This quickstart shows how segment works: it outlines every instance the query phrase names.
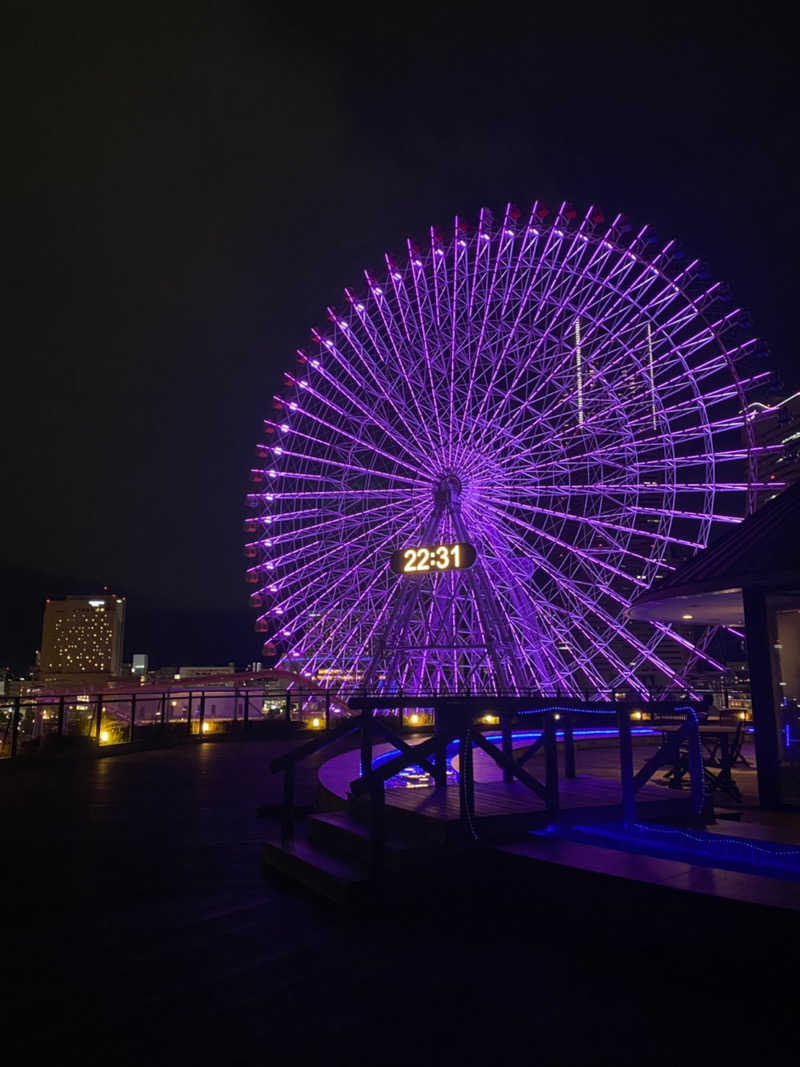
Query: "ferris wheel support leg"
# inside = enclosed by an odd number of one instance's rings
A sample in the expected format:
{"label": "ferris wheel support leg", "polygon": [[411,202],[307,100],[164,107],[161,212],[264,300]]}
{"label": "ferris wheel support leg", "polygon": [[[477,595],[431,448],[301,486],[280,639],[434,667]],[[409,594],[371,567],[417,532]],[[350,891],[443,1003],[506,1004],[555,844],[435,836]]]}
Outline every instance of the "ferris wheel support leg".
{"label": "ferris wheel support leg", "polygon": [[[383,682],[383,690],[389,690],[398,677],[399,657],[398,651],[391,651],[403,641],[419,597],[420,587],[418,583],[414,582],[404,586],[396,604],[388,620],[383,634],[362,679],[363,691],[368,692],[378,676],[381,662],[389,650],[391,658],[386,670]],[[444,511],[444,504],[437,504],[422,534],[421,543],[426,544],[434,538]]]}

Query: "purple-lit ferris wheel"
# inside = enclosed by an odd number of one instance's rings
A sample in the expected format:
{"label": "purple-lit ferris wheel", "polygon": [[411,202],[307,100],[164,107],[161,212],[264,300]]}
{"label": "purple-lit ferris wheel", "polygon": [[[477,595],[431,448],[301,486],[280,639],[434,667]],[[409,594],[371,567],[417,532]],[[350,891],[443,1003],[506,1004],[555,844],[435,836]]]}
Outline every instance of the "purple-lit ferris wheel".
{"label": "purple-lit ferris wheel", "polygon": [[528,690],[592,696],[616,688],[683,688],[698,666],[717,666],[708,652],[710,632],[678,625],[631,621],[626,613],[633,598],[706,543],[718,527],[737,522],[753,508],[759,488],[746,391],[769,376],[748,364],[758,345],[721,285],[707,281],[700,262],[683,259],[678,249],[592,209],[582,218],[565,204],[553,215],[537,203],[526,217],[510,205],[499,222],[485,209],[474,227],[457,218],[452,236],[432,230],[426,248],[409,241],[405,260],[389,258],[379,276],[367,274],[364,292],[346,291],[347,308],[333,310],[274,404],[252,481],[248,576],[269,652],[338,690]]}

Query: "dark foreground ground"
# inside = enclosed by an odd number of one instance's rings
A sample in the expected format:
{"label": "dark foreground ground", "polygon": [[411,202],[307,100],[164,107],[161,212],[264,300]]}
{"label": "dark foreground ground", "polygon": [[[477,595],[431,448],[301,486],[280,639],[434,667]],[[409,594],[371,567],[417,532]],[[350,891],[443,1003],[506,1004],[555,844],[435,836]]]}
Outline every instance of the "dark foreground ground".
{"label": "dark foreground ground", "polygon": [[[278,799],[280,782],[267,773],[268,760],[288,747],[283,742],[211,743],[0,774],[3,880],[0,1057],[8,1064],[27,1062],[102,1064],[407,1064],[604,1063],[793,1060],[797,1047],[798,962],[793,942],[730,923],[729,912],[709,913],[699,938],[695,923],[647,924],[648,890],[629,889],[632,920],[608,927],[606,905],[585,901],[577,918],[564,898],[526,895],[526,887],[471,886],[465,893],[435,888],[392,914],[346,915],[292,888],[262,879],[259,848],[265,827],[255,808]],[[305,765],[298,776],[299,800],[312,803],[316,771]]]}

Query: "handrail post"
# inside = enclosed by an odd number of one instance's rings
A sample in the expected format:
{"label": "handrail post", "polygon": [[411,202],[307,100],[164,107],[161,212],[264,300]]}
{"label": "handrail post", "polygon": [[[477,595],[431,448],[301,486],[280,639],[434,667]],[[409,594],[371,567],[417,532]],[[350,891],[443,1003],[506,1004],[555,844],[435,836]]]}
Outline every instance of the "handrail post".
{"label": "handrail post", "polygon": [[687,721],[690,726],[690,735],[688,741],[688,758],[693,814],[699,817],[702,813],[704,806],[704,774],[698,721],[693,711],[687,715]]}
{"label": "handrail post", "polygon": [[136,694],[132,692],[131,697],[130,724],[129,739],[129,743],[134,742],[135,724]]}
{"label": "handrail post", "polygon": [[192,731],[192,707],[193,693],[191,689],[188,690],[187,713],[187,735],[191,737]]}
{"label": "handrail post", "polygon": [[20,724],[21,712],[21,698],[18,694],[14,699],[14,703],[12,717],[12,730],[10,752],[10,758],[15,758],[17,754],[17,747]]}
{"label": "handrail post", "polygon": [[57,736],[62,737],[64,733],[65,719],[65,696],[62,694],[59,698],[57,728]]}
{"label": "handrail post", "polygon": [[287,688],[285,695],[285,718],[287,723],[291,722],[291,690]]}
{"label": "handrail post", "polygon": [[96,702],[96,709],[95,713],[96,723],[95,731],[96,735],[96,743],[99,748],[101,743],[102,723],[102,713],[103,709],[102,700],[103,702],[102,694],[98,694]]}
{"label": "handrail post", "polygon": [[[510,762],[513,758],[513,745],[511,723],[511,715],[507,712],[503,712],[501,716],[502,752],[505,759]],[[512,782],[514,777],[512,771],[507,767],[503,767],[503,782],[508,783]]]}
{"label": "handrail post", "polygon": [[249,725],[249,688],[245,687],[244,689],[243,710],[243,720],[244,728],[247,729]]}
{"label": "handrail post", "polygon": [[330,690],[328,687],[325,692],[325,727],[326,731],[329,731],[331,727],[330,720]]}
{"label": "handrail post", "polygon": [[161,698],[160,717],[160,723],[161,727],[164,727],[166,723],[166,714],[167,696],[166,692],[162,692]]}
{"label": "handrail post", "polygon": [[199,734],[202,739],[203,730],[205,722],[205,696],[206,698],[205,690],[201,690],[199,710]]}
{"label": "handrail post", "polygon": [[544,713],[543,727],[545,756],[545,786],[547,797],[547,809],[552,813],[556,813],[559,808],[558,769],[558,759],[557,755],[555,723],[553,711],[548,709]]}
{"label": "handrail post", "polygon": [[372,753],[373,733],[372,728],[372,717],[375,709],[369,708],[362,711],[362,730],[360,760],[361,776],[364,777],[370,774],[372,767],[373,758]]}
{"label": "handrail post", "polygon": [[623,818],[626,825],[632,824],[635,820],[635,795],[633,777],[633,760],[630,724],[626,705],[622,704],[617,707],[617,717],[619,741]]}
{"label": "handrail post", "polygon": [[294,837],[294,808],[295,774],[296,766],[294,762],[289,762],[285,769],[283,789],[283,803],[281,813],[281,842],[285,845],[291,842]]}
{"label": "handrail post", "polygon": [[576,778],[575,757],[575,750],[573,720],[571,711],[565,711],[564,716],[563,737],[564,755],[565,778],[572,779]]}

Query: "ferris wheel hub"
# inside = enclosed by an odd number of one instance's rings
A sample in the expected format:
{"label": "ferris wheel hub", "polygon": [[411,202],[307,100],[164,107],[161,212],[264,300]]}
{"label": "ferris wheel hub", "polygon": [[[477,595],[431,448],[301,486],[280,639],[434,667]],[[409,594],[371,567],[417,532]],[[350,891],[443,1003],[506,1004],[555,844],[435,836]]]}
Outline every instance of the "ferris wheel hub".
{"label": "ferris wheel hub", "polygon": [[451,472],[448,472],[440,477],[433,489],[433,494],[434,500],[437,505],[444,506],[457,503],[460,497],[462,490],[462,484],[458,476]]}

